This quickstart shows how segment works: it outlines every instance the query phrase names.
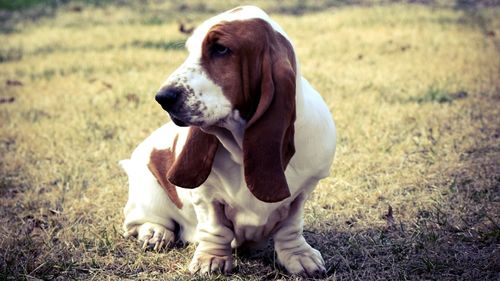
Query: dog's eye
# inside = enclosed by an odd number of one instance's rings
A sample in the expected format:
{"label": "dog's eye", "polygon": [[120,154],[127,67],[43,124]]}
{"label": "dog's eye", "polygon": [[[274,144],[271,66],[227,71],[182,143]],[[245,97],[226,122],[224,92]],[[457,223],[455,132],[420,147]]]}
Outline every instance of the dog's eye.
{"label": "dog's eye", "polygon": [[217,43],[212,46],[212,53],[217,56],[223,56],[229,53],[230,51],[230,49],[220,44],[217,44]]}

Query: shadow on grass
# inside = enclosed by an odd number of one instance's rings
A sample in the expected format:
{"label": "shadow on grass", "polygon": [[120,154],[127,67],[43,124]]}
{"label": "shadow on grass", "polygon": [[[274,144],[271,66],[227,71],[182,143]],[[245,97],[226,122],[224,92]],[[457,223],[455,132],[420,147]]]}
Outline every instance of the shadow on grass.
{"label": "shadow on grass", "polygon": [[420,218],[416,225],[401,224],[379,229],[366,229],[349,232],[338,232],[334,230],[306,234],[306,240],[310,241],[312,246],[320,250],[326,262],[329,276],[333,275],[340,280],[367,280],[384,279],[403,280],[408,279],[412,280],[433,279],[440,275],[447,280],[495,280],[499,269],[497,247],[499,230],[497,226],[493,227],[487,231],[471,234],[468,229],[457,229],[454,225],[440,226],[433,221],[435,213],[428,218]]}

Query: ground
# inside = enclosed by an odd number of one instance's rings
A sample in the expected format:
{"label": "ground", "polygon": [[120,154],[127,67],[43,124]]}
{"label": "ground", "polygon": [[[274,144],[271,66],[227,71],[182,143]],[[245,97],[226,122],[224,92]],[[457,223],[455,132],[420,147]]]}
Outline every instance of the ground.
{"label": "ground", "polygon": [[[436,280],[498,280],[500,273],[500,56],[500,8],[492,1],[480,1],[481,6],[468,1],[412,1],[420,4],[393,4],[375,5],[370,1],[358,1],[362,5],[343,5],[342,1],[299,2],[295,1],[259,1],[283,27],[294,41],[303,73],[322,95],[329,106],[338,128],[337,154],[329,177],[321,181],[305,207],[305,238],[324,255],[328,272],[327,280]],[[178,1],[151,1],[117,6],[118,1],[97,5],[79,1],[48,7],[38,6],[21,10],[11,7],[1,12],[0,51],[0,280],[77,279],[190,280],[187,267],[195,245],[180,245],[162,252],[143,252],[134,240],[123,239],[121,230],[122,210],[127,198],[126,176],[116,163],[121,159],[127,158],[137,144],[168,119],[152,97],[161,83],[187,56],[182,46],[188,35],[179,32],[180,20],[188,28],[236,3],[193,1],[182,4]],[[236,252],[237,271],[231,276],[196,277],[200,280],[255,280],[292,279],[278,266],[273,249],[269,248],[250,257]]]}

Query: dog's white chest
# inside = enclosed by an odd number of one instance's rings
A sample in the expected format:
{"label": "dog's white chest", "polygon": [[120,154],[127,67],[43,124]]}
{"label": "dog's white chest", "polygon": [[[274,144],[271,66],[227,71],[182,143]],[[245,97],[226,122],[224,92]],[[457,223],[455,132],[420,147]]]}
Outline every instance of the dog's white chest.
{"label": "dog's white chest", "polygon": [[243,206],[225,206],[224,209],[226,218],[232,223],[236,244],[238,246],[245,242],[251,241],[256,242],[266,241],[273,234],[280,222],[284,220],[288,216],[290,208],[289,204],[282,205],[275,209],[271,206],[264,206],[265,203],[249,202],[250,204]]}
{"label": "dog's white chest", "polygon": [[205,184],[195,191],[200,196],[200,200],[204,200],[206,205],[217,204],[221,204],[222,211],[225,218],[234,232],[235,240],[238,246],[247,241],[252,241],[257,242],[267,240],[272,234],[281,221],[288,217],[291,199],[282,200],[282,202],[270,203],[263,202],[252,195],[248,188],[244,179],[244,171],[242,166],[234,161],[228,161],[229,155],[225,149],[219,150],[213,166],[212,175]]}

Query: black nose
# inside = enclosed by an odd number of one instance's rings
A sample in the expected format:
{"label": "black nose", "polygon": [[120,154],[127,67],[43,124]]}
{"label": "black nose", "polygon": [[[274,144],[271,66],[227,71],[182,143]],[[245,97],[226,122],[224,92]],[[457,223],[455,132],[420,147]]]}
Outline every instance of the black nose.
{"label": "black nose", "polygon": [[162,107],[163,109],[169,111],[167,110],[173,109],[172,108],[181,95],[182,94],[182,90],[178,88],[172,87],[165,87],[167,88],[163,88],[156,94],[155,99]]}

